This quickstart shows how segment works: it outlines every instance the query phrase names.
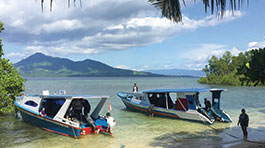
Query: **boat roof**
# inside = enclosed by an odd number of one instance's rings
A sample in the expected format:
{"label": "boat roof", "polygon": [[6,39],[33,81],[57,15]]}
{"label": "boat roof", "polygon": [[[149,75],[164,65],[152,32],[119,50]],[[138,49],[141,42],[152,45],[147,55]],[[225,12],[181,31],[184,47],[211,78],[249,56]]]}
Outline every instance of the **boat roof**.
{"label": "boat roof", "polygon": [[182,93],[180,92],[185,93],[197,93],[201,92],[216,91],[225,91],[225,89],[219,88],[190,88],[186,89],[160,89],[146,90],[142,92],[145,93],[175,93],[173,92],[177,93],[179,92]]}
{"label": "boat roof", "polygon": [[55,99],[59,99],[63,98],[68,99],[76,99],[80,98],[89,99],[96,99],[109,98],[109,96],[103,96],[87,95],[34,95],[37,97],[45,98],[49,99],[47,98]]}

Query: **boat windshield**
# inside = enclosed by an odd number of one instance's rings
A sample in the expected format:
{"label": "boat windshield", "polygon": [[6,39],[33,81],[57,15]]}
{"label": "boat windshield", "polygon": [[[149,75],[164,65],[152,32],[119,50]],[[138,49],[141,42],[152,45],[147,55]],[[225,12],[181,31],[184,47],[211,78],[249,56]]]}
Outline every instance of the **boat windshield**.
{"label": "boat windshield", "polygon": [[43,109],[41,108],[45,108],[45,112],[47,116],[53,118],[58,112],[62,106],[65,102],[65,98],[55,98],[57,99],[51,98],[46,98],[42,99],[41,105],[39,109],[40,112]]}

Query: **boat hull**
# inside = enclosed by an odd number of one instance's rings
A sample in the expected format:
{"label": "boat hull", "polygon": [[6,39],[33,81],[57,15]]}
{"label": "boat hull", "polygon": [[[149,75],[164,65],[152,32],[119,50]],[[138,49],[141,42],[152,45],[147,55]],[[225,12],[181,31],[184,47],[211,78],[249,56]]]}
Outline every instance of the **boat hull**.
{"label": "boat hull", "polygon": [[61,123],[52,119],[48,117],[43,117],[39,115],[26,110],[22,108],[18,107],[18,111],[19,110],[24,121],[48,131],[52,132],[66,136],[80,137],[80,128],[76,128],[63,123]]}
{"label": "boat hull", "polygon": [[[205,123],[209,124],[213,124],[213,121],[210,120],[196,111],[192,112],[179,111],[170,109],[166,109],[158,107],[154,107],[152,110],[155,116],[165,117],[169,118],[178,119],[188,120],[192,121]],[[129,99],[121,97],[122,102],[123,102],[128,109],[131,109],[135,111],[141,112],[148,113],[148,111],[149,105],[143,105],[131,102]]]}

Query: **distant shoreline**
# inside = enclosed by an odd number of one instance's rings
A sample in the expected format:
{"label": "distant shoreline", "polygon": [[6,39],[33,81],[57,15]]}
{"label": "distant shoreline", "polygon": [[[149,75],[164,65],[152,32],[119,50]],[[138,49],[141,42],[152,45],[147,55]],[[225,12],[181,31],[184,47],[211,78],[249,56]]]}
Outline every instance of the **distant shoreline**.
{"label": "distant shoreline", "polygon": [[107,77],[109,76],[100,76],[102,77],[97,76],[83,77],[30,77],[26,76],[28,77],[23,76],[24,79],[29,80],[38,80],[45,79],[43,80],[51,79],[49,80],[57,79],[55,80],[66,79],[86,79],[101,78],[192,78],[197,79],[201,77],[189,76],[161,76],[163,77],[159,76],[160,77],[156,76],[144,76],[146,77],[140,76],[133,76],[129,77],[125,76],[115,77],[111,76]]}

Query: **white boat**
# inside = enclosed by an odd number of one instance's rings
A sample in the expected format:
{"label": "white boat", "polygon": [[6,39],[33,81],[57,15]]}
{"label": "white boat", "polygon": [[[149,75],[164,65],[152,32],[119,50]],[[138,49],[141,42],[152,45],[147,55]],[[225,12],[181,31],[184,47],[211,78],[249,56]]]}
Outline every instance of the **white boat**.
{"label": "white boat", "polygon": [[[201,122],[205,123],[212,124],[216,121],[229,122],[233,122],[229,115],[220,109],[220,105],[221,93],[225,89],[155,89],[153,90],[146,90],[138,93],[124,92],[118,92],[117,94],[121,99],[127,108],[137,111],[145,112],[150,114],[151,113],[155,115],[166,117],[174,118],[183,119]],[[209,111],[205,111],[201,106],[199,102],[199,92],[212,92],[212,106]]]}
{"label": "white boat", "polygon": [[[45,130],[66,136],[72,136],[77,138],[83,135],[101,131],[105,131],[108,125],[106,119],[99,115],[99,114],[107,100],[110,96],[104,96],[82,95],[50,95],[46,93],[42,95],[26,95],[15,101],[15,105],[16,105],[24,121],[36,126],[40,127]],[[83,114],[82,119],[78,119],[73,117],[71,121],[67,116],[68,112],[73,109],[72,103],[76,101],[81,101],[82,99],[89,100],[87,101],[94,99],[98,100],[98,104],[93,111],[90,116],[90,118],[86,118]],[[44,106],[46,115],[42,116],[40,112]],[[89,123],[86,119],[90,119]]]}

